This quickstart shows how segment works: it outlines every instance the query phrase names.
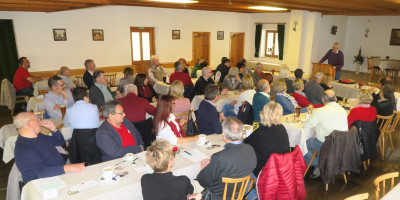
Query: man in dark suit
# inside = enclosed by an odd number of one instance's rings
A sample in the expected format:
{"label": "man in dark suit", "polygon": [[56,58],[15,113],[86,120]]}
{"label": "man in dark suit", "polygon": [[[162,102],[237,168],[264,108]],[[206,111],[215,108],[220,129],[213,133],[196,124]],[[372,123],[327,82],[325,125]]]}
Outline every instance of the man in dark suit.
{"label": "man in dark suit", "polygon": [[141,137],[139,132],[129,120],[125,119],[125,114],[121,105],[117,100],[111,100],[106,103],[103,110],[103,115],[106,119],[98,129],[96,132],[96,142],[98,146],[102,153],[102,160],[103,162],[123,157],[126,153],[138,153],[143,151],[144,144]]}
{"label": "man in dark suit", "polygon": [[86,70],[83,77],[83,80],[89,90],[94,84],[93,73],[94,73],[96,65],[92,59],[87,59],[84,63]]}
{"label": "man in dark suit", "polygon": [[222,133],[221,120],[222,122],[225,118],[223,114],[218,112],[215,105],[219,98],[219,90],[217,85],[215,84],[211,84],[206,87],[205,92],[205,99],[200,103],[197,116],[197,122],[198,130],[199,134],[204,134],[208,135],[213,134],[218,134]]}
{"label": "man in dark suit", "polygon": [[92,104],[96,104],[98,108],[99,108],[104,105],[107,101],[115,99],[110,89],[107,84],[107,80],[104,74],[104,71],[100,70],[93,72],[93,80],[95,81],[94,85],[90,88],[89,93],[89,97]]}
{"label": "man in dark suit", "polygon": [[[206,159],[201,162],[201,170],[197,177],[198,181],[202,187],[206,188],[211,194],[211,199],[222,199],[224,191],[225,185],[222,181],[222,177],[231,178],[242,178],[250,175],[255,168],[257,163],[256,156],[254,150],[250,145],[242,143],[243,129],[243,125],[241,121],[233,117],[229,117],[222,123],[223,135],[225,143],[225,149],[212,155],[211,159]],[[233,184],[229,184],[226,199],[231,199]],[[236,186],[240,188],[240,185]]]}

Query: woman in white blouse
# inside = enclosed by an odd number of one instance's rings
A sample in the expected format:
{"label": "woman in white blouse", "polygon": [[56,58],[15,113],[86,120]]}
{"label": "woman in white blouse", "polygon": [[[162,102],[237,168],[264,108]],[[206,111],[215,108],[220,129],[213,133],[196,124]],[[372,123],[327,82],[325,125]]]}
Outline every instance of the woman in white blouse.
{"label": "woman in white blouse", "polygon": [[230,116],[236,117],[239,111],[239,109],[242,105],[242,101],[247,101],[251,105],[253,101],[253,97],[256,92],[254,89],[254,85],[252,77],[249,75],[245,75],[242,80],[242,81],[241,85],[243,90],[245,90],[245,91],[241,93],[238,99],[233,101],[229,104],[225,104],[222,109],[222,112],[226,118]]}
{"label": "woman in white blouse", "polygon": [[171,96],[166,95],[159,98],[155,116],[153,120],[153,133],[157,139],[162,138],[167,140],[173,145],[194,141],[198,139],[198,136],[188,137],[187,138],[182,126],[186,124],[186,120],[182,119],[178,121],[172,113],[173,113],[175,105],[175,99]]}

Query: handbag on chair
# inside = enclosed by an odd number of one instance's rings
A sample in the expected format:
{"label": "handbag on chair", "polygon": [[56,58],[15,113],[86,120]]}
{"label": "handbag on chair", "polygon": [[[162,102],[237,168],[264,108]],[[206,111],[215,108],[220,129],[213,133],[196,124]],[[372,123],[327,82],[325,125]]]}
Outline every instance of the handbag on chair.
{"label": "handbag on chair", "polygon": [[191,110],[189,110],[189,112],[187,122],[187,130],[186,135],[188,136],[192,136],[196,135],[198,131],[195,123],[193,120],[191,114],[192,116],[193,111]]}

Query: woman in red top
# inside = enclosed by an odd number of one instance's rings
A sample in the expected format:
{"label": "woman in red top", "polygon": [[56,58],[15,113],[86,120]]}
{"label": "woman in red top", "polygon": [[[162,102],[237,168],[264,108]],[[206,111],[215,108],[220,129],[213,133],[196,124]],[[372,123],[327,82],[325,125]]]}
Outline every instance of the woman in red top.
{"label": "woman in red top", "polygon": [[141,73],[140,73],[136,75],[136,76],[134,84],[137,86],[138,92],[138,97],[144,98],[148,100],[150,102],[156,102],[158,98],[158,96],[156,92],[154,90],[152,86],[148,84],[148,79],[145,74]]}
{"label": "woman in red top", "polygon": [[374,121],[377,117],[377,111],[375,107],[369,105],[372,100],[372,97],[368,90],[364,89],[361,89],[358,94],[357,96],[358,102],[359,100],[359,105],[352,109],[351,110],[348,116],[348,127],[350,128],[354,122],[358,120],[363,121]]}
{"label": "woman in red top", "polygon": [[[299,106],[303,107],[302,108],[306,107],[311,104],[307,99],[304,92],[302,92],[304,89],[304,83],[302,79],[301,78],[297,78],[297,79],[293,81],[293,87],[294,91],[292,95],[297,102]],[[323,106],[323,104],[313,104],[314,108],[318,108]]]}

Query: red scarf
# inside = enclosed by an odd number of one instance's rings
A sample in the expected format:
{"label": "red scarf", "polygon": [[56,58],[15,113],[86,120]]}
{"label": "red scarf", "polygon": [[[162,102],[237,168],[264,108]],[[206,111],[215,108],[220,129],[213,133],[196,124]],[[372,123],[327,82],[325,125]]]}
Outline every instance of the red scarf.
{"label": "red scarf", "polygon": [[168,124],[173,132],[177,138],[182,137],[186,137],[186,134],[184,132],[182,127],[177,120],[174,121],[176,121],[178,125],[180,130],[178,131],[177,127],[176,126],[172,121],[170,122],[168,122]]}

